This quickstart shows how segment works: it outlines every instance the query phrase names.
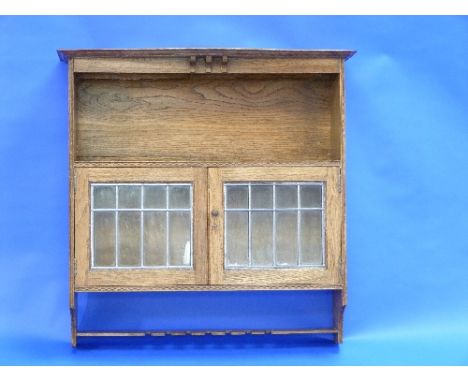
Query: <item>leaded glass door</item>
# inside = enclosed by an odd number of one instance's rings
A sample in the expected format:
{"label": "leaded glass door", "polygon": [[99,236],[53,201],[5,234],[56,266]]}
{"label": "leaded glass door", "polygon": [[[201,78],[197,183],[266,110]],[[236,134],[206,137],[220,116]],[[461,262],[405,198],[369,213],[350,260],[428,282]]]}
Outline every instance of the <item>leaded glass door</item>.
{"label": "leaded glass door", "polygon": [[77,256],[76,279],[77,288],[89,288],[95,286],[106,286],[151,287],[186,284],[206,284],[207,280],[206,222],[207,190],[206,179],[207,169],[129,168],[79,168],[76,173],[76,236],[75,243]]}
{"label": "leaded glass door", "polygon": [[340,282],[339,262],[341,233],[341,199],[339,195],[339,169],[334,167],[270,167],[268,168],[217,168],[209,169],[209,212],[210,279],[213,284],[236,285],[255,285],[259,286],[274,285],[292,285],[307,284],[328,287],[332,287]]}

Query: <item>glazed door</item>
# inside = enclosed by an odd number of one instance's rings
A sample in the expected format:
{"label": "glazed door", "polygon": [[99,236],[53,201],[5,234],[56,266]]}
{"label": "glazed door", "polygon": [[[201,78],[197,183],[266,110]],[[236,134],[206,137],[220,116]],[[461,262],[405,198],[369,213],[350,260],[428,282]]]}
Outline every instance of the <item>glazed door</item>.
{"label": "glazed door", "polygon": [[75,229],[76,289],[107,287],[138,288],[178,285],[207,284],[207,237],[206,233],[207,219],[207,170],[188,168],[78,168],[76,172]]}
{"label": "glazed door", "polygon": [[271,286],[276,287],[308,284],[315,287],[333,288],[340,285],[340,257],[341,249],[340,244],[342,223],[339,167],[258,167],[254,168],[208,168],[209,213],[210,284],[219,285]]}

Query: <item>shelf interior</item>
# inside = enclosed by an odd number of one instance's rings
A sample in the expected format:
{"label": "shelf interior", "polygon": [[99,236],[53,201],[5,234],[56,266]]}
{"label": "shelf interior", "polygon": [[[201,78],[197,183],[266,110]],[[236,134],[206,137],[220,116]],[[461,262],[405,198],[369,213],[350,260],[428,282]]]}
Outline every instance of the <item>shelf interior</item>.
{"label": "shelf interior", "polygon": [[210,162],[223,163],[291,162],[310,161],[341,161],[341,133],[342,125],[339,80],[339,74],[286,74],[262,75],[214,74],[130,75],[120,76],[101,74],[75,74],[75,160],[79,162],[99,162],[146,161],[200,163]]}

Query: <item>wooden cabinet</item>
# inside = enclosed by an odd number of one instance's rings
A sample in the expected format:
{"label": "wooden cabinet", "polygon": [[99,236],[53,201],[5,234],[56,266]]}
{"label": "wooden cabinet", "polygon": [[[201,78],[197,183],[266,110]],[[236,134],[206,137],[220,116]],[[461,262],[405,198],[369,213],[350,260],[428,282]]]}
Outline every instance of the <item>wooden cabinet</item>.
{"label": "wooden cabinet", "polygon": [[[221,49],[150,49],[146,50],[59,50],[59,57],[69,65],[70,233],[70,301],[73,346],[79,336],[110,335],[171,335],[170,331],[110,333],[77,331],[75,293],[101,291],[214,290],[281,290],[285,289],[332,290],[334,294],[334,327],[328,328],[266,330],[262,333],[331,333],[338,343],[342,341],[343,310],[346,304],[344,98],[344,62],[354,51],[300,51]],[[214,334],[208,328],[202,334]]]}

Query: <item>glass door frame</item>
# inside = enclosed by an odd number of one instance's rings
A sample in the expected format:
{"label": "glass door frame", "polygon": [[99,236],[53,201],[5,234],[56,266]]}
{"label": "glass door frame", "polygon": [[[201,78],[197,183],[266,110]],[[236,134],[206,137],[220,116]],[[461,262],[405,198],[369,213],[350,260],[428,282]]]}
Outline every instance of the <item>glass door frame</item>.
{"label": "glass door frame", "polygon": [[[247,167],[225,168],[208,168],[209,229],[209,254],[210,284],[215,285],[250,286],[269,286],[274,287],[300,285],[306,284],[325,289],[338,287],[342,284],[341,273],[342,200],[340,186],[340,170],[339,166],[307,167]],[[323,267],[285,268],[253,268],[225,269],[224,248],[225,235],[224,230],[225,219],[224,212],[224,184],[234,182],[257,182],[323,182],[324,193],[325,233],[325,258]]]}
{"label": "glass door frame", "polygon": [[[206,285],[208,281],[207,246],[207,168],[90,168],[76,168],[75,173],[75,262],[75,287],[81,289],[103,287],[139,288],[178,285]],[[192,209],[193,248],[192,267],[180,268],[107,268],[101,269],[92,267],[91,246],[91,185],[95,183],[191,183],[193,192]]]}

